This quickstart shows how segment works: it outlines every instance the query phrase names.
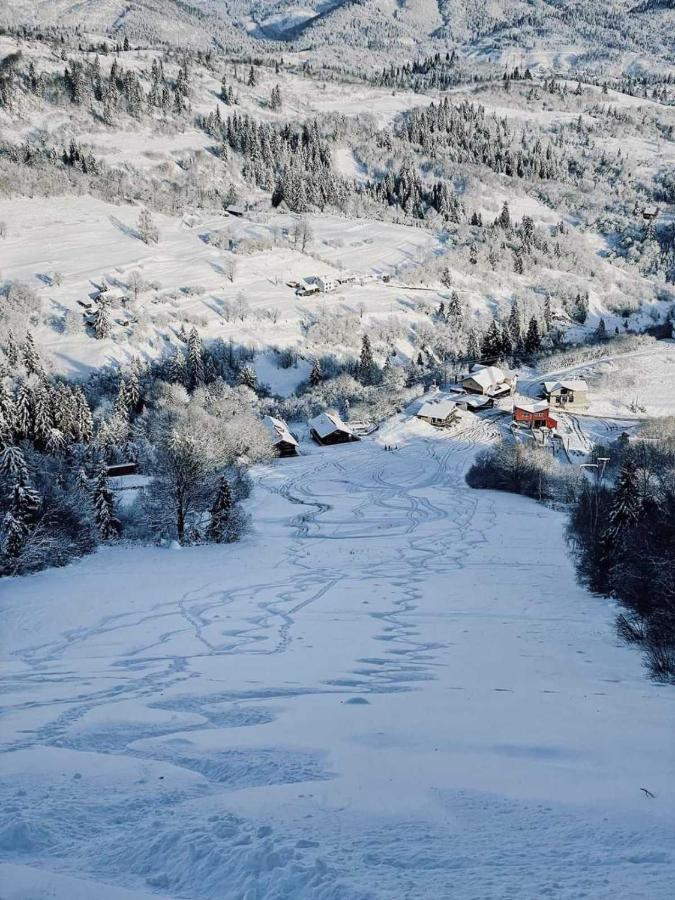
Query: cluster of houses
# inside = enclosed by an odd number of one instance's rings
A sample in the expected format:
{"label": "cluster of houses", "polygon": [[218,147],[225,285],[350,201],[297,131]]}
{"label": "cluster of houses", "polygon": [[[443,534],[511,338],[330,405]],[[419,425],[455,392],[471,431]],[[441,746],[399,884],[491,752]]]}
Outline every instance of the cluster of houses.
{"label": "cluster of houses", "polygon": [[[476,366],[469,374],[459,381],[457,386],[446,392],[438,391],[424,402],[417,413],[418,418],[436,427],[449,427],[459,419],[461,410],[477,413],[494,407],[495,400],[515,395],[518,375],[507,372],[496,366]],[[518,399],[513,402],[512,421],[515,427],[533,430],[544,429],[555,431],[558,427],[557,411],[582,411],[588,408],[588,385],[582,378],[542,382],[541,398],[537,400]]]}
{"label": "cluster of houses", "polygon": [[[415,416],[437,428],[449,427],[459,419],[462,411],[477,413],[494,408],[496,400],[514,396],[517,386],[517,374],[494,366],[475,365],[472,370],[447,392],[436,391],[422,403]],[[541,399],[514,399],[512,411],[513,427],[526,429],[535,432],[545,429],[553,433],[558,427],[559,421],[557,415],[559,411],[582,411],[588,407],[588,385],[583,379],[573,378],[542,382]],[[320,446],[349,443],[360,440],[357,426],[347,425],[336,412],[325,411],[309,420],[308,428],[311,438]],[[277,454],[282,457],[298,455],[299,442],[284,421],[268,415],[263,420]]]}
{"label": "cluster of houses", "polygon": [[358,274],[351,273],[347,274],[310,276],[299,282],[288,282],[289,286],[294,288],[297,296],[308,296],[323,293],[328,293],[338,290],[341,286],[356,285],[362,285],[377,281],[388,283],[391,275],[370,273]]}
{"label": "cluster of houses", "polygon": [[457,421],[461,410],[477,413],[494,407],[495,400],[515,393],[517,382],[517,375],[503,370],[495,366],[483,366],[477,365],[463,378],[459,380],[458,384],[445,393],[439,391],[424,403],[417,413],[417,417],[436,427],[447,427]]}

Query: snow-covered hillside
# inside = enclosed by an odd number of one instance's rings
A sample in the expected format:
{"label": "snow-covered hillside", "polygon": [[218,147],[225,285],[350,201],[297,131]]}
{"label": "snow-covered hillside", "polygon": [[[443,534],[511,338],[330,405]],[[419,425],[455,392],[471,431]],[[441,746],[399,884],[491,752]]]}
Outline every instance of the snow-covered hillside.
{"label": "snow-covered hillside", "polygon": [[672,3],[425,0],[10,0],[0,5],[0,786],[0,900],[639,900],[671,900],[675,879],[675,779],[672,718],[675,675],[675,81]]}
{"label": "snow-covered hillside", "polygon": [[491,434],[489,425],[475,426],[456,438],[434,436],[429,426],[393,422],[375,439],[342,448],[323,448],[259,471],[251,507],[257,531],[236,549],[107,549],[73,567],[2,585],[4,702],[1,847],[3,892],[13,898],[100,896],[323,898],[455,897],[669,898],[673,879],[672,689],[646,683],[634,650],[616,644],[609,605],[578,588],[562,542],[562,517],[526,499],[468,490],[461,479],[467,462]]}

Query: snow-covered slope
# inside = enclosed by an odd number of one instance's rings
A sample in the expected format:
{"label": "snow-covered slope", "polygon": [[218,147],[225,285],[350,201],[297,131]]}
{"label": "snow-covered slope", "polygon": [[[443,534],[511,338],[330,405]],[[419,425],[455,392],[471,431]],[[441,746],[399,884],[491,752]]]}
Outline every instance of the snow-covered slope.
{"label": "snow-covered slope", "polygon": [[258,471],[251,505],[257,532],[235,548],[109,549],[66,569],[0,584],[2,670],[5,686],[0,816],[3,894],[17,900],[162,896],[195,900],[234,898],[358,900],[412,896],[428,898],[513,897],[671,898],[674,871],[675,799],[672,763],[672,687],[650,685],[642,676],[637,652],[615,642],[611,607],[578,587],[564,545],[562,516],[524,498],[468,490],[462,479],[466,464],[492,431],[483,423],[451,439],[425,425],[393,422],[377,438],[341,448],[303,448],[304,455]]}

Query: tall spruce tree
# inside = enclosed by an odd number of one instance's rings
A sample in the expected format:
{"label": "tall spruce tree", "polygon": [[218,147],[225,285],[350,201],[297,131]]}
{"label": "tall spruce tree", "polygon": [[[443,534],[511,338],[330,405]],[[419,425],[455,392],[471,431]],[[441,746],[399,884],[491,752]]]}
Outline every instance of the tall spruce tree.
{"label": "tall spruce tree", "polygon": [[367,385],[371,385],[375,383],[377,379],[378,369],[373,356],[370,340],[368,335],[364,334],[362,340],[362,346],[358,369],[358,377],[362,384]]}
{"label": "tall spruce tree", "polygon": [[529,322],[527,333],[525,339],[525,351],[529,354],[538,353],[541,349],[541,338],[538,323],[536,317],[532,316]]}

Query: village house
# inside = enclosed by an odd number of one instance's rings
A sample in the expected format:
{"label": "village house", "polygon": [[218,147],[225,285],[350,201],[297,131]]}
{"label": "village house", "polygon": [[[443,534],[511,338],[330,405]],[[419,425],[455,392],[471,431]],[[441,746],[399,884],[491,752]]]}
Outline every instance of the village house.
{"label": "village house", "polygon": [[439,392],[423,403],[416,415],[420,419],[430,424],[435,427],[447,427],[454,423],[458,419],[457,400],[455,396],[444,394]]}
{"label": "village house", "polygon": [[551,414],[548,402],[544,401],[536,401],[534,402],[519,402],[514,404],[513,413],[513,421],[522,427],[533,429],[547,428],[553,431],[557,426],[558,422],[554,415]]}
{"label": "village house", "polygon": [[324,412],[311,419],[308,424],[311,437],[317,443],[321,445],[330,445],[350,442],[359,440],[358,436],[341,419],[337,413],[332,412],[330,413]]}
{"label": "village house", "polygon": [[288,428],[287,424],[283,420],[267,415],[263,418],[263,423],[269,434],[276,453],[281,457],[287,457],[297,455],[298,449],[298,442]]}
{"label": "village house", "polygon": [[496,397],[508,396],[515,390],[516,376],[504,372],[501,368],[494,366],[475,366],[470,373],[461,382],[462,386],[466,392]]}
{"label": "village house", "polygon": [[339,282],[337,279],[327,275],[316,277],[315,282],[321,292],[326,293],[336,290],[339,286]]}
{"label": "village house", "polygon": [[584,379],[569,379],[558,381],[543,381],[543,396],[553,407],[574,410],[586,409],[588,405],[588,386]]}

